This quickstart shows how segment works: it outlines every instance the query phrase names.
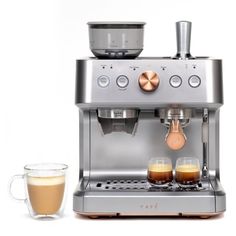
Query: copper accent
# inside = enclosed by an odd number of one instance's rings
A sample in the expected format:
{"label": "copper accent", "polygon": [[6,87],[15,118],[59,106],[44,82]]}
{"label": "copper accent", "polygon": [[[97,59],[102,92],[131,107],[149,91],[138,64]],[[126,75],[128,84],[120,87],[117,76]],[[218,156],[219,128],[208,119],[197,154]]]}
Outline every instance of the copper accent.
{"label": "copper accent", "polygon": [[173,150],[179,150],[183,148],[186,142],[186,137],[184,133],[180,123],[179,120],[172,120],[171,124],[170,125],[169,131],[166,137],[166,142],[169,148]]}
{"label": "copper accent", "polygon": [[151,92],[157,89],[159,85],[160,81],[159,77],[155,72],[151,71],[145,71],[147,72],[143,72],[139,77],[138,82],[139,80],[139,85],[141,89],[147,92]]}
{"label": "copper accent", "polygon": [[96,219],[100,217],[128,217],[136,216],[139,217],[151,217],[149,216],[158,217],[164,217],[162,216],[171,217],[191,217],[195,218],[198,217],[202,219],[206,219],[212,217],[216,217],[221,215],[225,213],[223,212],[216,212],[212,213],[206,212],[197,212],[199,213],[194,212],[184,213],[182,214],[174,212],[152,212],[149,211],[145,212],[138,212],[112,213],[95,213],[97,212],[89,213],[84,213],[78,212],[74,215],[77,217],[81,216],[88,217],[92,219]]}

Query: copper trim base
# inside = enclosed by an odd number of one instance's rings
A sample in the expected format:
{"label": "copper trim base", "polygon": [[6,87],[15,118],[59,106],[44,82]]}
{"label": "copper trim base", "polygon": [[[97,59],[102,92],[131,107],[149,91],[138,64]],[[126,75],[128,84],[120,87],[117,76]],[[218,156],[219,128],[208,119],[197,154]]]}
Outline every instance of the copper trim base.
{"label": "copper trim base", "polygon": [[206,213],[164,213],[152,213],[148,212],[144,213],[143,212],[137,213],[130,212],[124,213],[98,213],[94,212],[86,213],[77,212],[75,213],[77,216],[79,215],[90,218],[91,219],[96,219],[102,217],[158,217],[177,217],[177,218],[181,217],[198,218],[203,219],[207,219],[218,216],[223,215],[224,212]]}

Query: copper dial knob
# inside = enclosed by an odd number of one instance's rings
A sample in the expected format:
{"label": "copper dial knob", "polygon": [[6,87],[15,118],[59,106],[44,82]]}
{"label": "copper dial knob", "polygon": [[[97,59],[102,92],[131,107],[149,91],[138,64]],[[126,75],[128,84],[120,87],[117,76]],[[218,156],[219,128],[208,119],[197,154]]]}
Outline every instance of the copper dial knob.
{"label": "copper dial knob", "polygon": [[145,71],[147,72],[143,72],[139,77],[138,82],[139,80],[139,85],[141,89],[147,92],[149,92],[153,91],[158,88],[160,81],[159,77],[158,76],[155,72],[151,71]]}

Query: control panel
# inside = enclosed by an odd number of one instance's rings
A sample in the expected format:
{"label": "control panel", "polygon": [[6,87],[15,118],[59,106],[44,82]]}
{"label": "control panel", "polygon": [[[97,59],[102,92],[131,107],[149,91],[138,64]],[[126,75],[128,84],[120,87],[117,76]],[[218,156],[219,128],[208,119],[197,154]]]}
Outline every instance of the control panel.
{"label": "control panel", "polygon": [[[196,64],[191,65],[185,64],[183,70],[179,71],[179,68],[169,70],[169,69],[166,65],[160,66],[156,65],[152,67],[152,69],[156,67],[156,70],[146,70],[145,71],[145,66],[137,66],[127,65],[127,68],[124,69],[126,70],[121,72],[124,74],[119,74],[120,68],[116,68],[112,65],[109,66],[102,63],[100,72],[97,77],[97,85],[101,88],[105,88],[109,89],[108,87],[112,79],[116,81],[117,88],[126,89],[129,85],[129,81],[137,80],[140,89],[146,92],[154,92],[159,86],[162,80],[165,83],[168,79],[169,86],[172,88],[179,88],[187,82],[188,88],[198,88],[201,84],[202,65],[198,70]],[[140,72],[140,74],[129,72],[130,68],[133,68],[133,72],[134,71]],[[150,68],[150,65],[147,65],[147,68]],[[112,74],[110,73],[112,69]],[[141,70],[142,67],[144,70]]]}
{"label": "control panel", "polygon": [[[78,83],[84,82],[81,86],[84,90],[82,94],[89,98],[88,103],[126,103],[143,104],[147,103],[164,104],[169,103],[173,104],[186,103],[215,103],[214,99],[217,97],[221,98],[222,92],[220,86],[216,85],[222,83],[221,72],[221,60],[215,60],[206,58],[182,60],[167,58],[140,58],[133,60],[104,60],[90,59],[82,61],[82,65],[79,71],[84,74],[78,79]],[[84,91],[88,92],[86,95]]]}
{"label": "control panel", "polygon": [[[156,72],[152,71],[144,71],[138,78],[139,85],[142,90],[147,92],[151,92],[155,91],[158,87],[160,82],[160,79]],[[201,83],[201,79],[198,75],[192,74],[188,79],[188,83],[190,87],[195,88],[199,87]],[[172,75],[169,79],[169,83],[171,87],[176,88],[180,87],[182,84],[182,78],[178,75]],[[119,75],[116,80],[117,86],[120,88],[125,88],[128,86],[129,82],[129,78],[125,75]],[[99,87],[104,88],[108,86],[110,82],[110,78],[106,75],[102,75],[98,77],[97,82]]]}

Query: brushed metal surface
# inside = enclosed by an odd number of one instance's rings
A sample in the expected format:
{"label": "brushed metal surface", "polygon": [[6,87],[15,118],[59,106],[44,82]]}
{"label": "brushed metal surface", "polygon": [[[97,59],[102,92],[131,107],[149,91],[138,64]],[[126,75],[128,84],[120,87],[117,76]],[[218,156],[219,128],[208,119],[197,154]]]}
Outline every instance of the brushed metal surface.
{"label": "brushed metal surface", "polygon": [[129,109],[118,108],[114,109],[98,109],[97,115],[101,118],[112,119],[124,119],[133,118],[137,118],[139,113],[139,110],[133,109]]}
{"label": "brushed metal surface", "polygon": [[102,175],[105,177],[111,174],[121,176],[132,173],[140,172],[146,174],[145,171],[147,168],[148,160],[153,157],[160,156],[166,156],[172,158],[172,164],[175,165],[176,158],[183,156],[193,156],[197,158],[202,162],[202,150],[201,133],[202,117],[200,112],[196,114],[189,125],[183,129],[188,139],[185,147],[181,150],[177,152],[169,149],[165,142],[165,137],[168,130],[165,126],[161,124],[159,118],[154,115],[154,111],[149,111],[141,110],[140,112],[135,135],[130,135],[123,132],[115,132],[105,135],[103,133],[97,119],[97,115],[95,111],[90,111],[90,178],[96,179]]}
{"label": "brushed metal surface", "polygon": [[187,21],[178,21],[180,22],[176,22],[176,28],[177,46],[177,51],[176,58],[184,59],[191,58],[190,50],[191,32],[191,22]]}
{"label": "brushed metal surface", "polygon": [[[174,60],[170,58],[140,58],[133,60],[99,60],[92,58],[77,61],[76,94],[76,103],[79,108],[80,124],[80,140],[79,183],[74,194],[73,207],[74,211],[82,214],[141,215],[206,215],[217,214],[225,211],[226,205],[225,194],[220,182],[219,153],[219,109],[223,102],[222,73],[221,60],[202,58],[183,60]],[[151,191],[145,189],[136,190],[134,181],[146,179],[147,173],[147,164],[149,159],[158,156],[170,157],[174,166],[178,157],[189,156],[198,158],[201,164],[208,173],[204,179],[209,185],[200,191]],[[139,111],[135,132],[131,134],[123,132],[112,132],[105,135],[98,120],[98,109],[104,110],[121,109]],[[165,137],[168,126],[163,125],[168,118],[168,114],[174,115],[176,110],[180,111],[180,121],[184,122],[183,128],[187,138],[187,142],[183,149],[176,151],[170,150],[165,143]],[[140,89],[138,78],[144,71],[154,71],[159,75],[161,82],[157,90],[147,93]],[[133,184],[125,190],[97,190],[91,187],[94,182],[109,180],[130,180]],[[129,81],[127,88],[119,88],[116,82],[118,75],[125,75]],[[182,81],[181,87],[175,88],[170,85],[169,80],[172,75],[179,75]],[[103,75],[108,76],[111,81],[106,88],[99,87],[96,79]],[[191,87],[187,81],[193,75],[197,75],[201,80],[200,86],[196,88]],[[206,110],[208,115],[207,125],[203,123]]]}
{"label": "brushed metal surface", "polygon": [[218,182],[218,187],[213,190],[211,187],[208,189],[203,191],[163,192],[149,191],[145,190],[141,191],[94,191],[87,190],[83,191],[75,191],[74,198],[74,203],[73,207],[74,211],[82,214],[86,214],[95,212],[103,214],[111,213],[115,214],[138,215],[147,215],[151,214],[156,215],[176,215],[193,214],[198,215],[220,213],[225,210],[225,195]]}
{"label": "brushed metal surface", "polygon": [[197,215],[217,213],[225,211],[225,195],[219,181],[215,180],[219,178],[219,110],[209,110],[209,161],[208,166],[209,174],[209,178],[212,182],[210,191],[197,193],[189,192],[180,193],[172,192],[153,192],[146,194],[131,190],[126,190],[124,194],[119,191],[110,192],[104,195],[99,191],[88,191],[91,181],[95,181],[107,179],[128,179],[133,180],[146,178],[148,158],[155,156],[166,156],[171,157],[173,165],[178,157],[185,156],[194,156],[199,158],[201,165],[203,161],[202,128],[202,118],[204,114],[204,110],[199,109],[194,111],[194,115],[190,120],[190,124],[185,128],[185,132],[188,138],[187,144],[181,151],[175,152],[169,150],[164,143],[164,137],[167,129],[160,122],[154,110],[141,110],[136,132],[134,136],[123,133],[112,133],[108,135],[103,135],[97,119],[97,114],[96,110],[84,110],[80,109],[80,183],[74,195],[74,210],[83,214],[91,212],[103,213],[106,212],[131,215],[136,214],[146,215],[147,211],[140,211],[137,205],[143,203],[152,206],[157,201],[161,206],[158,211],[150,210],[153,215],[170,214],[188,214],[193,213]]}
{"label": "brushed metal surface", "polygon": [[[220,107],[223,103],[222,74],[222,64],[221,60],[213,59],[200,58],[185,60],[176,60],[165,58],[138,58],[134,60],[100,60],[92,58],[77,61],[76,94],[76,103],[80,108],[87,107],[93,108],[102,107],[121,107],[148,108],[165,107],[170,104],[177,104],[192,107],[203,107],[215,108]],[[139,75],[146,71],[155,71],[159,76],[161,82],[157,90],[151,93],[144,92],[140,89],[138,81]],[[180,87],[174,89],[169,83],[169,78],[174,75],[179,75],[182,79],[182,83]],[[125,75],[129,80],[129,85],[125,88],[119,88],[116,83],[116,78],[121,75]],[[110,84],[105,88],[101,88],[97,83],[97,79],[103,75],[109,76]],[[201,79],[201,83],[199,87],[193,88],[189,85],[188,80],[192,75],[196,75]]]}

